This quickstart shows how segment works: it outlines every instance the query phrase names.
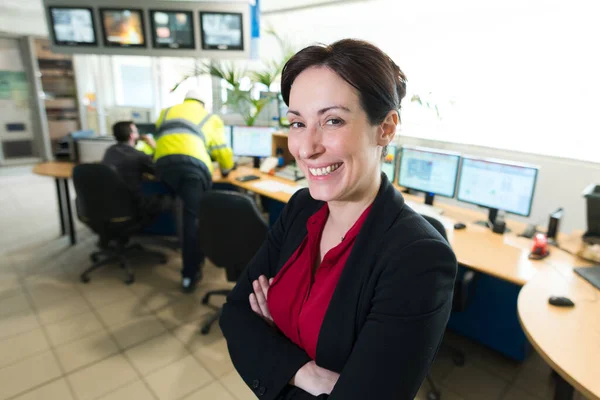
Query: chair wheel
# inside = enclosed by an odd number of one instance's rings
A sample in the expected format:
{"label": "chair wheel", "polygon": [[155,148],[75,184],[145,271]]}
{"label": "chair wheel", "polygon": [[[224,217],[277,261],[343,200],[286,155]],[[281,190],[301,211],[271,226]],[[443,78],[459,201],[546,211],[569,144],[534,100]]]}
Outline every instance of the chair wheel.
{"label": "chair wheel", "polygon": [[201,302],[203,305],[207,305],[209,302],[210,296],[208,295],[206,295],[202,298]]}
{"label": "chair wheel", "polygon": [[441,398],[442,397],[438,394],[432,391],[427,394],[427,399],[430,400],[440,400]]}
{"label": "chair wheel", "polygon": [[460,354],[454,354],[452,358],[455,365],[461,367],[465,365],[465,359],[464,355]]}
{"label": "chair wheel", "polygon": [[135,278],[134,276],[130,276],[123,282],[127,285],[130,285],[134,283],[135,282]]}
{"label": "chair wheel", "polygon": [[210,330],[210,326],[208,324],[207,326],[203,326],[201,329],[201,333],[202,335],[206,335],[208,334]]}
{"label": "chair wheel", "polygon": [[89,277],[85,275],[81,275],[80,277],[80,281],[83,283],[89,283],[90,279]]}

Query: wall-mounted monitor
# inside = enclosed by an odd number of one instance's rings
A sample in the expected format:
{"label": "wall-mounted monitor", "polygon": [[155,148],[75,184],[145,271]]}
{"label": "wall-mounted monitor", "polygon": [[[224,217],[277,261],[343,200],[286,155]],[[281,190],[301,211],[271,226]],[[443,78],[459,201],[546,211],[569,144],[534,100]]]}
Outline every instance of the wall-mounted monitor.
{"label": "wall-mounted monitor", "polygon": [[200,12],[201,41],[203,50],[244,50],[243,17],[243,13],[219,12]]}
{"label": "wall-mounted monitor", "polygon": [[143,13],[142,9],[100,8],[100,15],[102,24],[104,39],[104,45],[107,47],[146,47],[146,42],[144,26]]}
{"label": "wall-mounted monitor", "polygon": [[54,6],[49,7],[50,23],[56,45],[67,46],[96,46],[97,42],[94,23],[93,12],[91,8]]}
{"label": "wall-mounted monitor", "polygon": [[195,49],[193,14],[191,11],[161,10],[150,10],[151,30],[153,48],[180,49]]}

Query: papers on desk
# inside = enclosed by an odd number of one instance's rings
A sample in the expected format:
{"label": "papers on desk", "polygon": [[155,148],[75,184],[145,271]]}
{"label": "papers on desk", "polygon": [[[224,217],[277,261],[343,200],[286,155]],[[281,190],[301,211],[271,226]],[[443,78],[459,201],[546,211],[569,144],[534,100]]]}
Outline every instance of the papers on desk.
{"label": "papers on desk", "polygon": [[253,183],[252,186],[257,189],[263,190],[264,191],[276,193],[277,192],[282,192],[290,194],[294,194],[298,190],[302,189],[302,186],[294,185],[289,185],[275,181],[271,180],[261,180]]}

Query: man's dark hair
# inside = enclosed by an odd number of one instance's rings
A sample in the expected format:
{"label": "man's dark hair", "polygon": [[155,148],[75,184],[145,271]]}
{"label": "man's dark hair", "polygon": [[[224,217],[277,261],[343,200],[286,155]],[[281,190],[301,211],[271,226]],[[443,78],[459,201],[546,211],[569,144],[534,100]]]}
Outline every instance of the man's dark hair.
{"label": "man's dark hair", "polygon": [[113,134],[117,141],[121,143],[129,141],[129,138],[132,132],[131,125],[133,125],[133,121],[119,121],[113,125]]}

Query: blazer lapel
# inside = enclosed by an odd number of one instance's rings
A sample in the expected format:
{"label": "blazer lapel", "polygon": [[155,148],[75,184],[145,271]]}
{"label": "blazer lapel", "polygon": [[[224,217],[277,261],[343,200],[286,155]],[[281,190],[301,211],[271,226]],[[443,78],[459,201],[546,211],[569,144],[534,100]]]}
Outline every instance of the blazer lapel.
{"label": "blazer lapel", "polygon": [[367,303],[372,300],[361,295],[371,273],[379,246],[383,242],[385,233],[393,223],[397,214],[402,208],[404,200],[382,172],[382,183],[378,194],[374,201],[371,211],[359,233],[335,290],[325,315],[320,331],[317,346],[316,361],[319,366],[333,371],[340,372],[349,357],[358,334],[369,308]]}

